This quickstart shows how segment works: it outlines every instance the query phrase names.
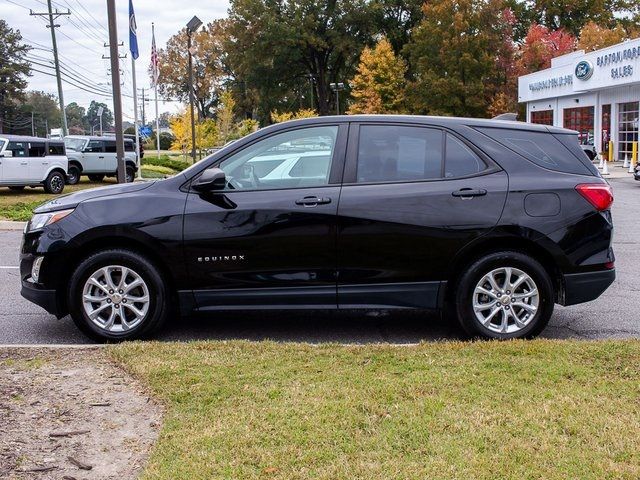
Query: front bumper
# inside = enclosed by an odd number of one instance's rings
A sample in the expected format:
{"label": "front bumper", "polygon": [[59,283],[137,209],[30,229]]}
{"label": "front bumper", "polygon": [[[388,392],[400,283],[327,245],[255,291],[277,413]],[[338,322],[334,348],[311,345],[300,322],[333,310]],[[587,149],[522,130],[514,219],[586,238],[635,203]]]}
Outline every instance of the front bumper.
{"label": "front bumper", "polygon": [[68,313],[64,311],[60,304],[56,290],[49,290],[41,288],[40,286],[26,279],[27,280],[22,280],[21,295],[26,299],[45,309],[49,313],[54,315],[60,319]]}
{"label": "front bumper", "polygon": [[564,275],[564,284],[565,288],[563,305],[568,306],[595,300],[612,284],[615,279],[615,269],[605,270],[592,272],[569,274]]}

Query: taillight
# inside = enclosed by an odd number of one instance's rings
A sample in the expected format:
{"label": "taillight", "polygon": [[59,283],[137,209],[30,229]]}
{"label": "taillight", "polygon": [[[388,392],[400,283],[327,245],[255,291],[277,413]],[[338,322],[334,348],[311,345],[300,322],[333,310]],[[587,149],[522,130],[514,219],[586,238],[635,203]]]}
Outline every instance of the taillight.
{"label": "taillight", "polygon": [[611,187],[607,184],[578,184],[575,188],[583,197],[599,211],[607,210],[612,204],[614,199]]}

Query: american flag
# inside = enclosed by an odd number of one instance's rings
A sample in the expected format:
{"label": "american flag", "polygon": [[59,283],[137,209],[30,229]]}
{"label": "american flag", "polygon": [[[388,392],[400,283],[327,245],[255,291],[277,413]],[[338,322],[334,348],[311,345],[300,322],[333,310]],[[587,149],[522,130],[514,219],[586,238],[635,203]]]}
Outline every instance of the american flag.
{"label": "american flag", "polygon": [[153,83],[154,87],[157,83],[159,75],[158,55],[157,52],[155,38],[154,26],[152,23],[152,36],[151,59],[151,70]]}

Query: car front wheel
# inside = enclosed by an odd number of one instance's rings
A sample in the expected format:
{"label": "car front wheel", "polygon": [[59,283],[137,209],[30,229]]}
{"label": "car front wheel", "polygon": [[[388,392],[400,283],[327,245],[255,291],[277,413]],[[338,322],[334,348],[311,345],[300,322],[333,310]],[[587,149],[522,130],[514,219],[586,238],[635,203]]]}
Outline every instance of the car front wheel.
{"label": "car front wheel", "polygon": [[114,249],[97,253],[82,261],[71,277],[68,301],[70,313],[75,323],[81,331],[91,338],[98,341],[121,341],[147,337],[164,323],[169,311],[167,289],[157,268],[143,256],[131,251],[120,249]]}
{"label": "car front wheel", "polygon": [[70,185],[74,185],[78,183],[80,179],[80,175],[81,173],[79,167],[75,165],[71,165],[68,167],[67,178],[67,183]]}
{"label": "car front wheel", "polygon": [[50,173],[47,177],[44,182],[44,188],[47,193],[54,194],[59,194],[63,191],[65,184],[65,180],[64,176],[61,172],[55,171]]}
{"label": "car front wheel", "polygon": [[536,336],[546,327],[553,312],[554,304],[554,292],[552,283],[545,269],[538,261],[522,253],[505,251],[486,255],[470,265],[462,275],[458,284],[453,309],[460,324],[467,333],[473,336],[499,339],[530,338]]}

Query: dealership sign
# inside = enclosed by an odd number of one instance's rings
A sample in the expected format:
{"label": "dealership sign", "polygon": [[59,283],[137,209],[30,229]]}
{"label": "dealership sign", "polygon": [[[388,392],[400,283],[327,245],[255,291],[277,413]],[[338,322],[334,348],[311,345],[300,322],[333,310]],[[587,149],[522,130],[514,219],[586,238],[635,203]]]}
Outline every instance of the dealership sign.
{"label": "dealership sign", "polygon": [[580,80],[587,81],[593,74],[594,69],[592,63],[588,61],[584,60],[579,62],[576,66],[575,71],[575,76]]}

